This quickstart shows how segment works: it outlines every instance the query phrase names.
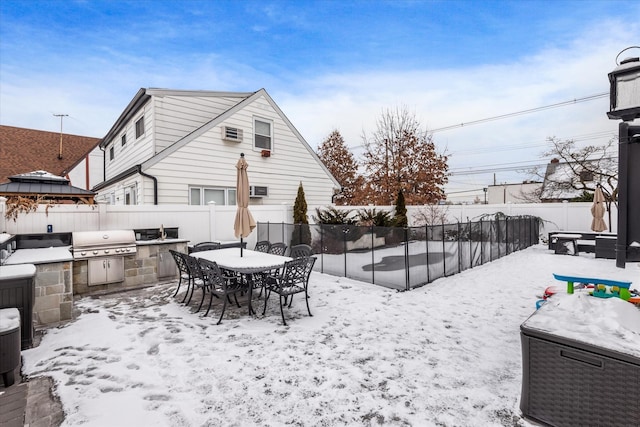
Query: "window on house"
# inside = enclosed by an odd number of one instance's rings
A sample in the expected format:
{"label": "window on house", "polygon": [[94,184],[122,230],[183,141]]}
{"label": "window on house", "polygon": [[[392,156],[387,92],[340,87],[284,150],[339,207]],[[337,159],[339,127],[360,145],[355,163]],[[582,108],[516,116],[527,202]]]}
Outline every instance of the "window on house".
{"label": "window on house", "polygon": [[236,205],[236,188],[217,188],[195,187],[190,187],[190,196],[189,205],[205,205],[210,202],[214,202],[218,205]]}
{"label": "window on house", "polygon": [[109,150],[109,157],[110,161],[114,160],[115,156],[114,151],[114,146],[111,146]]}
{"label": "window on house", "polygon": [[200,205],[201,203],[201,188],[190,188],[190,197],[189,204],[192,205]]}
{"label": "window on house", "polygon": [[133,186],[126,187],[124,191],[125,191],[124,196],[124,201],[125,205],[137,205],[137,189],[136,185],[131,185]]}
{"label": "window on house", "polygon": [[141,137],[145,133],[144,124],[144,116],[141,117],[141,118],[136,121],[135,125],[136,135],[136,139]]}
{"label": "window on house", "polygon": [[126,146],[126,134],[123,134],[121,137],[121,146],[124,147]]}
{"label": "window on house", "polygon": [[267,150],[272,150],[272,138],[271,131],[272,127],[270,122],[262,120],[254,119],[254,144],[256,148]]}
{"label": "window on house", "polygon": [[584,170],[582,171],[581,171],[579,175],[581,183],[582,182],[590,182],[594,180],[593,173],[592,171]]}

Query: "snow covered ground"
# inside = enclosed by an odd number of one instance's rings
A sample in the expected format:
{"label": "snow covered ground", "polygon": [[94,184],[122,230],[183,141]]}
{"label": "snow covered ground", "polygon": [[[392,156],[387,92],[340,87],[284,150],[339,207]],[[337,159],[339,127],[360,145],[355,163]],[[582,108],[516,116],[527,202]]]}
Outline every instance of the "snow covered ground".
{"label": "snow covered ground", "polygon": [[[303,299],[297,295],[287,314],[289,326],[282,326],[276,298],[271,298],[266,315],[248,316],[246,306],[229,308],[221,325],[217,325],[218,307],[206,318],[173,297],[174,283],[125,294],[77,299],[77,319],[61,327],[48,330],[39,346],[24,352],[23,372],[31,376],[52,375],[67,416],[64,425],[117,426],[334,426],[338,425],[495,426],[529,425],[520,415],[521,369],[520,325],[535,311],[535,303],[547,286],[563,284],[553,279],[552,273],[584,275],[634,281],[634,288],[640,287],[640,264],[628,264],[626,269],[616,269],[614,260],[595,259],[591,253],[578,256],[555,255],[544,246],[537,245],[480,267],[474,268],[406,293],[343,278],[313,273],[310,285],[312,318],[307,315]],[[608,326],[621,332],[602,338],[606,340],[626,340],[626,347],[640,349],[640,327],[632,325],[636,308],[627,302],[600,299],[592,306],[598,319],[607,320],[621,310],[627,314]],[[576,323],[582,322],[576,310]],[[255,303],[261,314],[262,303]]]}

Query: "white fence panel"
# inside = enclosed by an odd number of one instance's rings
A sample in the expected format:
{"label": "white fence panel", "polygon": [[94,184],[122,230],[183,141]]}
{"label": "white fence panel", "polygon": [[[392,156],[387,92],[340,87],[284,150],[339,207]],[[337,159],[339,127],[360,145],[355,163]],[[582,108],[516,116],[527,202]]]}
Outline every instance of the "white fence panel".
{"label": "white fence panel", "polygon": [[[6,207],[4,200],[0,199],[0,233],[23,234],[46,233],[49,224],[54,232],[66,232],[100,230],[158,228],[162,227],[179,227],[179,236],[194,243],[213,240],[228,241],[236,240],[233,227],[236,213],[236,206],[217,206],[213,204],[206,206],[176,205],[147,205],[131,206],[99,204],[95,205],[58,205],[52,206],[40,205],[36,211],[18,215],[16,221],[5,218]],[[249,206],[256,222],[291,223],[293,219],[291,206],[281,205],[257,206]],[[255,232],[246,239],[248,248],[255,246]]]}
{"label": "white fence panel", "polygon": [[[55,205],[48,208],[44,205],[40,206],[37,211],[19,215],[16,221],[5,218],[6,207],[4,199],[0,197],[0,232],[16,234],[46,233],[48,224],[52,226],[53,232],[64,232],[119,229],[156,228],[161,227],[179,227],[179,236],[194,243],[211,240],[229,241],[236,240],[233,229],[236,211],[236,206],[149,205],[129,206],[100,204],[96,205]],[[550,231],[589,231],[592,219],[590,210],[591,203],[575,203],[474,205],[444,205],[440,207],[447,213],[449,223],[476,221],[483,215],[501,212],[508,216],[529,215],[540,217],[543,221],[541,231],[543,237]],[[282,223],[293,223],[293,205],[253,205],[249,207],[257,222]],[[605,213],[605,221],[612,232],[617,232],[617,212],[612,204],[611,218],[614,226],[609,226],[609,213]],[[420,206],[407,206],[409,225],[413,225],[413,214],[424,207]],[[312,224],[316,207],[324,209],[328,206],[308,206],[309,220]],[[257,233],[253,233],[246,239],[248,248],[254,246]],[[341,209],[372,209],[371,205],[358,207],[337,207]],[[375,209],[392,211],[394,207],[380,206]]]}

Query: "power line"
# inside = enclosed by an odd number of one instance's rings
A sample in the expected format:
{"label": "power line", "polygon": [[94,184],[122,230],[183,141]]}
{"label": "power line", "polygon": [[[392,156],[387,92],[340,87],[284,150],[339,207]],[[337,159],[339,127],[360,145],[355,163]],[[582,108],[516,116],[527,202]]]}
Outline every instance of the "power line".
{"label": "power line", "polygon": [[571,100],[548,105],[501,115],[467,122],[430,130],[431,134],[437,132],[478,124],[512,117],[521,115],[569,105],[585,102],[601,98],[608,97],[610,93],[606,92],[604,93],[597,94]]}
{"label": "power line", "polygon": [[[528,142],[517,144],[512,144],[497,146],[485,146],[476,148],[454,151],[449,154],[452,157],[480,154],[484,154],[488,152],[492,153],[502,151],[511,151],[523,149],[535,148],[548,146],[548,140],[544,143],[536,142]],[[599,139],[607,136],[614,137],[616,136],[615,132],[609,131],[600,131],[595,133],[579,135],[572,137],[564,137],[559,139],[570,140],[577,142]]]}
{"label": "power line", "polygon": [[[547,110],[547,109],[558,108],[564,106],[573,105],[579,103],[591,101],[597,99],[604,98],[609,96],[609,92],[606,92],[583,97],[548,105],[525,110],[509,113],[487,118],[481,119],[434,129],[428,131],[431,133],[439,132],[472,125],[492,121],[503,119],[526,114]],[[364,144],[360,144],[348,147],[350,151],[358,150],[365,148]]]}
{"label": "power line", "polygon": [[480,188],[478,189],[473,189],[460,191],[446,192],[447,196],[456,194],[469,193],[474,193],[480,191],[484,191],[484,188]]}
{"label": "power line", "polygon": [[[521,162],[512,162],[508,163],[484,165],[480,166],[486,169],[477,169],[477,167],[461,167],[450,170],[450,176],[459,176],[481,174],[508,171],[515,171],[536,168],[546,167],[548,163],[530,163],[533,161],[525,161]],[[604,157],[600,159],[593,159],[596,160],[613,160],[617,159],[617,155],[610,157]],[[473,169],[467,171],[463,169]],[[500,166],[502,167],[495,167]]]}

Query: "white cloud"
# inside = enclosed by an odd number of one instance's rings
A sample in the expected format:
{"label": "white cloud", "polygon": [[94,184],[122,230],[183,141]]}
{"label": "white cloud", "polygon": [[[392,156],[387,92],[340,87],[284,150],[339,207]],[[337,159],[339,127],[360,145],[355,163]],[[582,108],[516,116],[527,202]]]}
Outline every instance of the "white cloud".
{"label": "white cloud", "polygon": [[[615,67],[614,60],[619,51],[640,39],[640,23],[607,20],[590,27],[585,26],[580,36],[572,40],[547,41],[538,51],[524,52],[518,57],[505,57],[500,63],[466,66],[462,57],[458,68],[438,68],[437,62],[429,69],[403,69],[400,63],[396,69],[336,69],[323,75],[316,72],[298,73],[277,62],[266,66],[240,54],[236,56],[222,54],[214,47],[158,57],[150,52],[129,51],[122,39],[113,42],[97,35],[99,43],[91,50],[45,52],[43,45],[36,48],[40,58],[2,64],[0,95],[2,102],[2,124],[56,131],[60,125],[52,113],[67,113],[71,117],[65,123],[65,131],[99,138],[105,134],[140,87],[244,91],[253,91],[264,87],[314,149],[334,129],[338,129],[350,146],[360,146],[362,131],[371,132],[383,109],[406,105],[429,130],[552,104],[608,91],[607,73]],[[497,151],[500,147],[517,144],[539,146],[550,136],[565,138],[606,130],[616,131],[617,123],[607,119],[608,99],[598,100],[436,133],[436,142],[451,153],[450,167],[454,168],[539,159],[542,150],[538,147],[523,150]],[[487,186],[487,177],[468,177],[478,185]],[[493,58],[501,46],[486,46]],[[483,154],[476,153],[482,146],[488,151]],[[465,154],[465,150],[476,150],[475,154]]]}

